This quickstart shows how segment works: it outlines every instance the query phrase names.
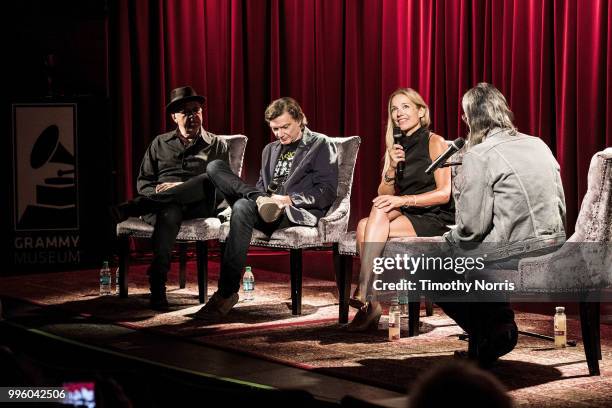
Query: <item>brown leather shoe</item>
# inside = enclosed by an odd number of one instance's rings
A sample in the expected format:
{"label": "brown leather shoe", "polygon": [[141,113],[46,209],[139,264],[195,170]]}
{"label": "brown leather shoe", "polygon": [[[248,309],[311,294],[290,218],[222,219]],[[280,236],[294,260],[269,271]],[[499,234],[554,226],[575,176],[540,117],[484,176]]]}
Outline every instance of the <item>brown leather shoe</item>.
{"label": "brown leather shoe", "polygon": [[371,330],[377,330],[379,321],[382,314],[382,309],[381,304],[377,302],[374,306],[371,302],[367,302],[358,312],[352,320],[347,327],[347,330],[351,332],[361,332]]}
{"label": "brown leather shoe", "polygon": [[217,290],[211,297],[205,305],[197,312],[193,316],[194,318],[205,319],[209,318],[212,316],[226,316],[229,312],[238,301],[239,297],[238,293],[233,293],[230,297],[224,298]]}

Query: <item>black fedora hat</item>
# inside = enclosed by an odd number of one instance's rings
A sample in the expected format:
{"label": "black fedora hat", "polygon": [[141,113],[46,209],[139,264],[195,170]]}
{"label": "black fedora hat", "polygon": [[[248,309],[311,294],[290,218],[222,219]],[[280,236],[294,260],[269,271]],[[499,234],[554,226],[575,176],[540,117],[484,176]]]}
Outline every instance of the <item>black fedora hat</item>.
{"label": "black fedora hat", "polygon": [[179,105],[191,101],[197,101],[204,105],[205,97],[197,94],[197,92],[190,86],[185,86],[173,89],[170,94],[170,101],[166,107],[167,112],[174,113]]}

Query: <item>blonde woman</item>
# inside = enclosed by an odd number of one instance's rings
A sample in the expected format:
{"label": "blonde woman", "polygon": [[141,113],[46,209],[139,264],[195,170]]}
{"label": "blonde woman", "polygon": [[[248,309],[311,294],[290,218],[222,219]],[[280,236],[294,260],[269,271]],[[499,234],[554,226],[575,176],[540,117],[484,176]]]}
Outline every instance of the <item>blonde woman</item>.
{"label": "blonde woman", "polygon": [[[377,196],[374,200],[370,215],[359,222],[357,230],[357,244],[361,259],[361,267],[358,287],[350,301],[350,305],[360,309],[348,327],[349,331],[364,331],[370,328],[376,328],[382,312],[381,304],[366,300],[367,289],[371,281],[373,259],[380,255],[388,238],[419,236],[439,236],[445,233],[454,222],[454,205],[451,199],[451,174],[449,168],[440,168],[431,175],[425,174],[425,170],[447,147],[444,138],[429,131],[430,120],[429,108],[419,93],[409,88],[400,88],[390,95],[388,105],[388,117],[386,135],[386,150],[383,170]],[[400,128],[402,135],[398,145],[392,135],[394,128]],[[403,177],[398,177],[397,166],[404,161]]]}

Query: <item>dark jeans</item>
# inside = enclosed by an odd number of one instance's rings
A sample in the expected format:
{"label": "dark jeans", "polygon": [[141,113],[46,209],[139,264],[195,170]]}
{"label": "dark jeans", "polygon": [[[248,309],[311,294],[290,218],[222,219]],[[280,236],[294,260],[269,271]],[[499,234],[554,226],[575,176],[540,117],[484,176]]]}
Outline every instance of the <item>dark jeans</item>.
{"label": "dark jeans", "polygon": [[226,240],[221,266],[219,285],[220,295],[226,298],[239,291],[242,272],[246,262],[247,254],[254,227],[270,236],[277,229],[288,227],[291,223],[285,214],[273,223],[265,223],[259,215],[255,200],[259,197],[265,195],[265,193],[246,183],[233,173],[226,162],[216,160],[208,164],[207,171],[209,178],[218,191],[222,193],[232,209],[229,234]]}
{"label": "dark jeans", "polygon": [[216,207],[222,200],[222,196],[216,193],[213,185],[206,174],[201,174],[179,185],[165,191],[148,196],[139,196],[130,202],[128,211],[130,216],[144,215],[143,219],[154,227],[152,238],[153,259],[148,271],[151,292],[158,293],[164,289],[171,262],[171,255],[182,221],[195,218],[215,216]]}

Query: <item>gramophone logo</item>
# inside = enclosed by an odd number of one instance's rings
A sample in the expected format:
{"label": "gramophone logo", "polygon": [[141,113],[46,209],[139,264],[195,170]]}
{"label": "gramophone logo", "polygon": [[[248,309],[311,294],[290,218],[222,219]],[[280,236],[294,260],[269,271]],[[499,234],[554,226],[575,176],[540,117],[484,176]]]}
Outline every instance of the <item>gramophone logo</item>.
{"label": "gramophone logo", "polygon": [[49,105],[35,106],[21,105],[15,107],[15,179],[16,198],[15,213],[15,231],[50,230],[65,230],[78,229],[77,194],[75,147],[75,105]]}

